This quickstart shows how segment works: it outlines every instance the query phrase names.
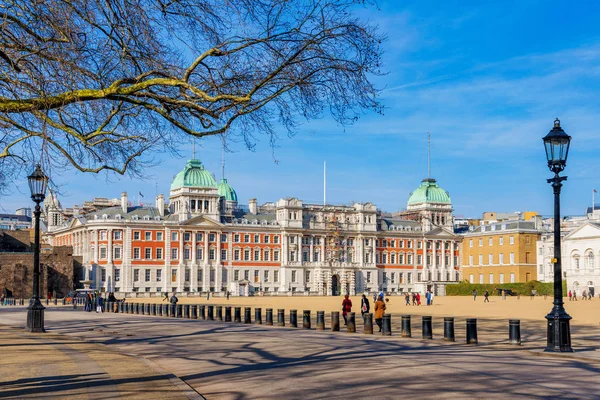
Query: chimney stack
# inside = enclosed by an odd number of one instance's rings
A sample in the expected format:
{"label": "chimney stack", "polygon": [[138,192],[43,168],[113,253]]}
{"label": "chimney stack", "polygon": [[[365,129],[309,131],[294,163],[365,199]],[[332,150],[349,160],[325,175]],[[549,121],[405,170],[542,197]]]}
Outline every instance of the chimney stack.
{"label": "chimney stack", "polygon": [[122,212],[126,214],[128,211],[128,199],[127,192],[122,192],[121,197],[121,204]]}
{"label": "chimney stack", "polygon": [[164,196],[165,195],[161,194],[156,197],[156,207],[158,210],[160,216],[163,217],[165,212],[165,205]]}
{"label": "chimney stack", "polygon": [[251,198],[253,199],[249,199],[249,209],[250,213],[256,215],[257,213],[257,199],[255,198]]}

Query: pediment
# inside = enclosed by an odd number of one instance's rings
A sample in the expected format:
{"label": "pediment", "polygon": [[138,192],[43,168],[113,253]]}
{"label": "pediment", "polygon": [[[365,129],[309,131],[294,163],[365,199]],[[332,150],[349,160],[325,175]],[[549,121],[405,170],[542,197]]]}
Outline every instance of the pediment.
{"label": "pediment", "polygon": [[194,226],[217,227],[223,227],[225,226],[221,223],[209,217],[205,216],[197,216],[181,223],[183,224],[181,225]]}
{"label": "pediment", "polygon": [[573,240],[595,238],[600,237],[600,226],[594,223],[590,223],[588,222],[579,227],[567,235],[564,240]]}
{"label": "pediment", "polygon": [[457,235],[451,230],[445,227],[437,227],[426,233],[425,234],[426,237],[436,237],[451,238],[455,238],[459,235]]}

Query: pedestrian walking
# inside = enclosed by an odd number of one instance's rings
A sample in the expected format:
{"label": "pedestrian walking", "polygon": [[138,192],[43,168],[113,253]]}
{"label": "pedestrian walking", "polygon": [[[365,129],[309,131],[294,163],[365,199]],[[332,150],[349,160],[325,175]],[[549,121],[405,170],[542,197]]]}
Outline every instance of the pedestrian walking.
{"label": "pedestrian walking", "polygon": [[577,301],[577,295],[575,290],[573,290],[573,300],[576,301]]}
{"label": "pedestrian walking", "polygon": [[477,290],[473,290],[472,294],[473,294],[474,301],[476,301],[477,294]]}
{"label": "pedestrian walking", "polygon": [[365,294],[363,294],[361,300],[361,313],[364,319],[365,314],[369,313],[370,309],[370,306],[369,301]]}
{"label": "pedestrian walking", "polygon": [[572,301],[572,292],[570,289],[568,292],[568,297],[569,301]]}
{"label": "pedestrian walking", "polygon": [[484,293],[484,302],[489,302],[489,292],[486,290]]}
{"label": "pedestrian walking", "polygon": [[344,325],[347,325],[347,312],[351,312],[352,304],[351,300],[349,299],[349,295],[345,295],[343,300],[342,303],[342,313],[344,320]]}
{"label": "pedestrian walking", "polygon": [[417,302],[417,306],[420,306],[421,304],[421,297],[419,292],[417,292],[416,295]]}
{"label": "pedestrian walking", "polygon": [[375,321],[377,325],[379,328],[379,332],[382,332],[382,321],[386,306],[381,295],[375,303]]}
{"label": "pedestrian walking", "polygon": [[227,300],[229,300],[230,295],[230,291],[227,291],[226,294]]}
{"label": "pedestrian walking", "polygon": [[[93,307],[94,302],[93,301],[93,297],[91,293],[88,293],[87,295],[85,309],[87,312],[91,312]],[[77,300],[75,299],[74,299],[75,301]]]}
{"label": "pedestrian walking", "polygon": [[168,292],[164,292],[162,301],[169,301],[169,297]]}
{"label": "pedestrian walking", "polygon": [[426,305],[429,306],[430,306],[430,294],[429,290],[427,290],[425,295],[426,299]]}
{"label": "pedestrian walking", "polygon": [[96,305],[97,305],[96,309],[96,313],[101,313],[103,312],[104,300],[102,297],[103,296],[98,295],[96,301]]}
{"label": "pedestrian walking", "polygon": [[410,306],[410,296],[408,292],[406,292],[405,295],[405,304],[406,306]]}
{"label": "pedestrian walking", "polygon": [[412,305],[415,306],[417,305],[417,299],[416,294],[417,293],[413,292],[412,297]]}
{"label": "pedestrian walking", "polygon": [[505,290],[502,290],[501,295],[502,295],[502,299],[504,300],[506,299],[506,295]]}
{"label": "pedestrian walking", "polygon": [[430,293],[430,305],[433,305],[434,297],[434,293],[432,290]]}
{"label": "pedestrian walking", "polygon": [[170,299],[171,313],[171,315],[175,315],[176,308],[178,301],[178,299],[175,293],[176,292],[173,292]]}
{"label": "pedestrian walking", "polygon": [[582,300],[587,300],[587,292],[584,290],[582,293]]}

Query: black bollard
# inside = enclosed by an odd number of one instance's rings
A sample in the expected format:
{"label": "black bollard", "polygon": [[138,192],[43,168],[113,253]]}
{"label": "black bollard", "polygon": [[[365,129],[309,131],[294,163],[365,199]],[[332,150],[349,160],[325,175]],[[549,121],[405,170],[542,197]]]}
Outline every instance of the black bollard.
{"label": "black bollard", "polygon": [[382,335],[389,336],[391,336],[392,332],[391,331],[391,314],[385,314],[383,315],[382,328]]}
{"label": "black bollard", "polygon": [[454,342],[455,340],[454,318],[452,317],[444,317],[444,341],[450,341]]}
{"label": "black bollard", "polygon": [[309,310],[303,310],[303,329],[311,329],[311,311]]}
{"label": "black bollard", "polygon": [[422,338],[425,339],[433,339],[432,330],[432,317],[430,316],[423,316],[422,319]]}
{"label": "black bollard", "polygon": [[190,310],[190,318],[193,319],[198,319],[198,306],[196,305],[191,305]]}
{"label": "black bollard", "polygon": [[58,305],[58,299],[56,298],[54,298],[54,305]]}
{"label": "black bollard", "polygon": [[49,305],[49,299],[46,299],[46,305]]}
{"label": "black bollard", "polygon": [[145,307],[145,315],[150,315],[151,313],[151,308],[150,304],[146,304]]}
{"label": "black bollard", "polygon": [[176,316],[176,308],[177,308],[175,304],[172,304],[169,310],[169,317],[175,318]]}
{"label": "black bollard", "polygon": [[157,316],[162,316],[163,314],[163,305],[159,304],[157,306]]}
{"label": "black bollard", "polygon": [[241,307],[235,307],[234,310],[234,322],[237,323],[241,323]]}
{"label": "black bollard", "polygon": [[139,303],[136,303],[135,312],[135,314],[143,314],[143,304]]}
{"label": "black bollard", "polygon": [[366,334],[373,334],[373,314],[371,313],[365,313],[364,315],[363,313],[364,328],[363,333]]}
{"label": "black bollard", "polygon": [[183,318],[188,319],[190,319],[190,306],[189,304],[185,304],[183,307]]}
{"label": "black bollard", "polygon": [[152,316],[156,316],[157,314],[157,304],[151,304],[151,314]]}
{"label": "black bollard", "polygon": [[23,299],[20,300],[20,304],[21,306],[25,305],[25,300]]}
{"label": "black bollard", "polygon": [[231,306],[226,306],[225,309],[225,322],[232,322],[232,319]]}
{"label": "black bollard", "polygon": [[205,320],[206,318],[206,306],[204,305],[200,305],[199,308],[199,316],[201,320]]}
{"label": "black bollard", "polygon": [[63,298],[62,300],[62,304],[63,306],[67,304],[66,299],[67,298]]}
{"label": "black bollard", "polygon": [[293,327],[297,328],[297,310],[290,310],[290,326]]}
{"label": "black bollard", "polygon": [[350,333],[354,333],[356,332],[355,313],[356,312],[349,312],[347,316],[347,332]]}
{"label": "black bollard", "polygon": [[219,321],[223,321],[222,306],[215,306],[216,315],[216,319]]}
{"label": "black bollard", "polygon": [[509,320],[509,343],[512,345],[521,345],[520,323],[520,320]]}
{"label": "black bollard", "polygon": [[244,310],[244,323],[246,324],[250,324],[251,322],[251,308],[249,307],[245,307]]}
{"label": "black bollard", "polygon": [[162,307],[162,316],[164,317],[168,317],[169,307],[169,305],[167,304],[163,304]]}
{"label": "black bollard", "polygon": [[143,303],[142,302],[139,306],[139,313],[140,315],[144,315],[145,313],[145,304]]}
{"label": "black bollard", "polygon": [[266,315],[265,324],[268,325],[273,325],[273,309],[271,308],[267,308],[266,311]]}
{"label": "black bollard", "polygon": [[335,311],[337,312],[331,312],[331,331],[340,331],[340,325],[339,316],[339,312]]}
{"label": "black bollard", "polygon": [[177,306],[177,318],[182,318],[183,316],[183,305],[179,304]]}
{"label": "black bollard", "polygon": [[324,315],[324,311],[317,311],[316,328],[318,330],[324,330],[325,328]]}
{"label": "black bollard", "polygon": [[411,329],[411,315],[402,315],[401,337],[406,337],[410,338],[412,336]]}
{"label": "black bollard", "polygon": [[262,324],[262,309],[260,308],[255,308],[255,324]]}
{"label": "black bollard", "polygon": [[278,309],[278,326],[285,326],[285,314],[284,316],[285,310],[283,309]]}
{"label": "black bollard", "polygon": [[466,343],[469,344],[476,344],[478,343],[477,334],[477,320],[475,319],[467,319],[466,322]]}
{"label": "black bollard", "polygon": [[208,305],[207,308],[207,319],[212,321],[213,319],[214,321],[214,306],[212,305]]}

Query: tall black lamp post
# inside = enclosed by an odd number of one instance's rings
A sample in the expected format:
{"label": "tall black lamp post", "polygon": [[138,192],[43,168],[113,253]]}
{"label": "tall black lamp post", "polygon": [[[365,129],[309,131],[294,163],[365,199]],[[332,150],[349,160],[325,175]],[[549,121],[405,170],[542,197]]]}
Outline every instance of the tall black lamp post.
{"label": "tall black lamp post", "polygon": [[560,194],[563,180],[567,180],[566,176],[560,177],[559,173],[563,171],[566,166],[571,137],[561,128],[558,117],[554,122],[554,128],[543,138],[549,169],[554,173],[554,177],[546,181],[552,184],[554,195],[554,299],[552,311],[546,316],[547,322],[547,346],[545,352],[572,352],[570,329],[570,317],[564,308],[562,284],[561,251],[560,218]]}
{"label": "tall black lamp post", "polygon": [[28,307],[26,331],[31,332],[45,332],[44,325],[44,307],[40,300],[40,224],[39,226],[41,212],[40,203],[44,200],[47,187],[48,179],[41,170],[40,165],[37,165],[35,171],[28,177],[28,181],[31,193],[31,197],[36,204],[34,212],[35,222],[34,262],[33,271],[33,293]]}

